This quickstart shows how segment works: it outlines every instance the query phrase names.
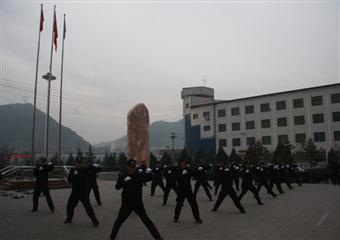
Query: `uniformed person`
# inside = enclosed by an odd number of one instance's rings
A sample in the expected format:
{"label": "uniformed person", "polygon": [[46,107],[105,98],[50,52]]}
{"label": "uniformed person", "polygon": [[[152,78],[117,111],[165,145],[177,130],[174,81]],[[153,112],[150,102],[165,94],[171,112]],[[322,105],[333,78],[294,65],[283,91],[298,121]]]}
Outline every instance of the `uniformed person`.
{"label": "uniformed person", "polygon": [[280,175],[281,183],[285,183],[290,190],[293,188],[290,183],[290,181],[287,175],[287,169],[286,165],[282,164],[280,167],[280,171],[279,169]]}
{"label": "uniformed person", "polygon": [[242,164],[236,165],[238,164],[234,164],[232,167],[233,178],[235,186],[237,191],[240,191],[239,185],[240,173],[242,169]]}
{"label": "uniformed person", "polygon": [[55,209],[52,198],[51,198],[48,185],[48,178],[49,172],[53,171],[54,167],[52,163],[51,162],[47,163],[47,159],[45,158],[40,158],[40,163],[36,165],[36,166],[34,170],[34,175],[36,178],[34,191],[33,198],[33,207],[32,211],[35,212],[38,210],[38,200],[41,193],[43,193],[45,197],[51,213],[54,213]]}
{"label": "uniformed person", "polygon": [[200,224],[203,222],[200,217],[199,208],[194,194],[192,190],[191,181],[192,177],[196,175],[195,174],[188,166],[188,161],[185,159],[181,159],[180,162],[180,166],[177,171],[177,177],[176,179],[178,187],[178,192],[177,203],[175,208],[174,223],[178,222],[183,204],[186,198],[189,203],[191,207],[193,215],[196,221],[196,223]]}
{"label": "uniformed person", "polygon": [[176,168],[172,166],[167,166],[166,164],[164,167],[164,175],[166,182],[166,183],[163,200],[163,205],[164,207],[167,203],[168,197],[171,190],[173,190],[176,194],[177,197],[178,193],[178,189],[176,181]]}
{"label": "uniformed person", "polygon": [[165,189],[163,181],[163,168],[160,161],[158,161],[157,160],[156,165],[152,170],[153,175],[153,179],[151,185],[151,192],[150,196],[154,196],[156,188],[158,185],[162,190],[164,193]]}
{"label": "uniformed person", "polygon": [[70,170],[68,177],[68,182],[72,185],[72,189],[67,205],[67,217],[64,223],[71,223],[74,215],[74,210],[80,201],[83,205],[94,226],[97,227],[99,223],[96,217],[93,209],[90,203],[89,197],[91,189],[90,184],[89,167],[84,159],[77,158],[75,162],[75,167]]}
{"label": "uniformed person", "polygon": [[100,207],[102,204],[100,196],[99,188],[97,183],[97,179],[98,175],[97,174],[101,171],[101,167],[100,164],[94,163],[91,162],[91,164],[88,169],[88,173],[90,182],[90,189],[93,190],[94,195],[97,203]]}
{"label": "uniformed person", "polygon": [[301,186],[301,183],[300,178],[298,172],[300,171],[300,167],[299,169],[298,166],[294,164],[290,164],[288,170],[289,173],[291,178],[292,178],[293,181],[299,185],[297,186]]}
{"label": "uniformed person", "polygon": [[221,174],[221,180],[222,188],[220,192],[216,202],[213,209],[212,210],[213,212],[217,211],[219,207],[225,198],[228,196],[233,200],[235,206],[239,209],[241,213],[245,213],[244,207],[241,204],[233,187],[234,176],[232,170],[229,165],[230,164],[225,163],[223,168],[223,172]]}
{"label": "uniformed person", "polygon": [[263,205],[263,204],[260,198],[257,190],[253,183],[253,173],[250,167],[251,166],[246,166],[243,170],[241,176],[242,174],[242,182],[241,186],[242,190],[241,193],[238,198],[239,198],[240,201],[247,192],[250,191],[253,193],[254,197],[259,205]]}
{"label": "uniformed person", "polygon": [[137,168],[137,164],[135,160],[128,160],[127,167],[126,171],[121,172],[117,181],[116,186],[117,190],[123,189],[122,192],[122,204],[117,218],[113,226],[112,232],[110,238],[112,240],[116,239],[116,237],[121,226],[129,216],[133,210],[137,214],[148,229],[152,235],[154,239],[160,240],[163,239],[154,224],[151,220],[147,214],[143,204],[142,195],[142,189],[144,182],[148,182],[152,180],[152,170],[148,168],[145,169],[145,171],[141,168]]}
{"label": "uniformed person", "polygon": [[267,193],[271,195],[272,195],[275,199],[276,195],[273,191],[268,182],[268,172],[267,168],[266,168],[262,165],[256,167],[256,172],[255,170],[257,185],[257,192],[259,193],[262,187],[265,187],[267,191]]}
{"label": "uniformed person", "polygon": [[269,175],[268,173],[269,179],[269,184],[271,189],[273,189],[274,185],[275,185],[279,193],[282,194],[285,192],[282,190],[280,176],[280,169],[278,165],[273,165],[270,163],[269,162],[268,167]]}
{"label": "uniformed person", "polygon": [[208,168],[207,168],[202,165],[198,165],[196,168],[196,181],[194,189],[194,194],[196,198],[199,188],[202,186],[205,191],[206,194],[210,201],[212,201],[212,197],[210,193],[210,187],[207,176]]}
{"label": "uniformed person", "polygon": [[216,196],[219,190],[219,188],[221,185],[221,180],[223,172],[223,168],[221,163],[218,163],[214,168],[214,186],[215,192],[214,190],[215,196]]}

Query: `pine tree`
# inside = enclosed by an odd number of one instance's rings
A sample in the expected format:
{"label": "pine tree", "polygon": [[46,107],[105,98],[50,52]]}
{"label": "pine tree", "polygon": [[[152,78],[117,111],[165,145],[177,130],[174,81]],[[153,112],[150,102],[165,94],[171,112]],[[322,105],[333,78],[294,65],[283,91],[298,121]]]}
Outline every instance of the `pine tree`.
{"label": "pine tree", "polygon": [[93,146],[92,148],[91,143],[88,148],[88,150],[86,154],[86,157],[88,161],[93,162],[95,161],[96,157],[94,153],[93,152]]}
{"label": "pine tree", "polygon": [[309,163],[311,168],[315,167],[317,164],[323,160],[321,151],[318,149],[317,148],[313,141],[313,139],[308,139],[307,143],[303,145],[304,155],[305,159],[303,160]]}
{"label": "pine tree", "polygon": [[72,154],[73,153],[70,153],[65,163],[66,166],[73,166],[74,164],[74,158]]}
{"label": "pine tree", "polygon": [[163,155],[160,160],[163,165],[169,165],[172,161],[172,160],[168,153],[165,151]]}
{"label": "pine tree", "polygon": [[121,167],[125,167],[127,163],[127,158],[125,154],[126,153],[121,152],[123,153],[120,153],[118,160],[118,165]]}
{"label": "pine tree", "polygon": [[230,154],[229,159],[232,163],[239,164],[241,159],[241,158],[237,153],[235,149],[236,148],[233,148]]}
{"label": "pine tree", "polygon": [[152,152],[150,152],[150,166],[151,168],[155,167],[157,162],[157,158],[154,156]]}
{"label": "pine tree", "polygon": [[205,156],[204,152],[201,147],[200,147],[194,156],[193,162],[193,166],[196,166],[200,164],[204,164],[205,162]]}
{"label": "pine tree", "polygon": [[218,164],[227,162],[229,158],[227,154],[221,146],[218,150],[218,151],[214,158],[214,163],[215,165]]}

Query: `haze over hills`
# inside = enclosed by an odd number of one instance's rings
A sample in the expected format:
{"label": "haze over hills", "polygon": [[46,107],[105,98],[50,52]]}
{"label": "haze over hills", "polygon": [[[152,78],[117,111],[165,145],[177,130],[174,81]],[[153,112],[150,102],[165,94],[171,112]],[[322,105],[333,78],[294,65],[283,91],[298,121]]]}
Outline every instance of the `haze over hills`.
{"label": "haze over hills", "polygon": [[[0,148],[8,147],[17,152],[30,152],[31,150],[32,123],[33,105],[32,104],[10,104],[6,105],[0,105]],[[79,144],[79,148],[83,151],[87,151],[89,143],[70,128],[62,126],[62,153],[76,152]],[[43,112],[37,109],[36,118],[36,148],[38,153],[44,151],[45,133],[45,126],[46,114]],[[50,142],[49,151],[51,155],[58,151],[58,137],[59,125],[57,121],[50,116],[50,125],[49,144]]]}
{"label": "haze over hills", "polygon": [[[169,146],[171,148],[172,145],[170,137],[170,132],[176,133],[177,138],[175,140],[175,149],[183,148],[184,144],[184,124],[183,119],[175,122],[157,121],[150,125],[150,150],[152,151]],[[118,152],[125,152],[127,147],[127,135],[124,136],[112,141],[106,142],[101,143],[94,145],[95,151],[98,153],[102,153],[111,151]]]}

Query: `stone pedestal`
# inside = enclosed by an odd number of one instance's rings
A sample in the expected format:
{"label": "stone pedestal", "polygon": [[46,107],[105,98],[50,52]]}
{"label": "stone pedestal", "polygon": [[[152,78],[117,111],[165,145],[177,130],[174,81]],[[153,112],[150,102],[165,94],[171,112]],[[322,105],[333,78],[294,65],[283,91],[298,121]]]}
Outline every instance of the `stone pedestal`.
{"label": "stone pedestal", "polygon": [[149,128],[149,113],[147,108],[144,104],[140,103],[133,107],[129,112],[127,118],[128,130],[127,134],[128,138],[128,159],[134,159],[141,165],[144,161],[148,167],[149,163],[149,151],[150,147]]}

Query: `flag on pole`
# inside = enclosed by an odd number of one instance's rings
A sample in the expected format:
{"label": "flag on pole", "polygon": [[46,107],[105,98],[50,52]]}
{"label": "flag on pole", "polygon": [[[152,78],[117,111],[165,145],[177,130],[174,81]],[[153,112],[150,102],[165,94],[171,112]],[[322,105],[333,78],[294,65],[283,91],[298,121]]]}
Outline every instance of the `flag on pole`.
{"label": "flag on pole", "polygon": [[54,22],[53,27],[54,37],[54,41],[53,39],[55,47],[55,51],[57,51],[57,44],[58,34],[57,21],[56,16],[56,12],[54,12]]}
{"label": "flag on pole", "polygon": [[65,13],[64,15],[64,20],[63,33],[63,39],[65,39],[66,35],[66,24]]}
{"label": "flag on pole", "polygon": [[44,18],[43,7],[41,4],[41,9],[40,24],[40,32],[43,31],[43,26]]}

